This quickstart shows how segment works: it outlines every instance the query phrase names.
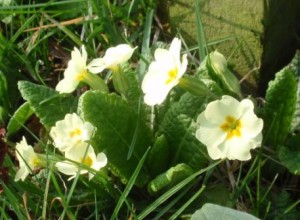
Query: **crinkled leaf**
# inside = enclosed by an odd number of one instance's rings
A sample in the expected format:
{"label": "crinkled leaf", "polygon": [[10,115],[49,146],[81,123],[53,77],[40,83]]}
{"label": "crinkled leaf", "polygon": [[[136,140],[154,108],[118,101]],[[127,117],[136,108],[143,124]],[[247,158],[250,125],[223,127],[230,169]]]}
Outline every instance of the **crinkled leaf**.
{"label": "crinkled leaf", "polygon": [[291,124],[294,116],[295,109],[297,96],[296,92],[297,88],[297,84],[295,74],[290,68],[285,68],[277,73],[275,79],[269,83],[269,87],[268,87],[265,100],[266,102],[263,112],[264,125],[265,139],[266,143],[274,146],[283,145],[289,132],[291,128]]}
{"label": "crinkled leaf", "polygon": [[150,194],[156,194],[167,191],[169,189],[181,181],[194,173],[193,169],[189,166],[185,164],[179,164],[173,167],[172,167],[164,173],[163,173],[159,175],[153,180],[148,184],[148,190]]}
{"label": "crinkled leaf", "polygon": [[125,95],[129,104],[134,108],[132,109],[138,109],[139,102],[141,95],[141,91],[137,77],[137,75],[136,71],[135,71],[128,66],[128,64],[124,64],[126,65],[122,65],[123,71],[123,73],[128,82],[128,88]]}
{"label": "crinkled leaf", "polygon": [[23,126],[26,121],[33,113],[29,103],[27,102],[26,102],[17,109],[14,114],[11,118],[8,124],[7,129],[7,136],[10,137],[14,134]]}
{"label": "crinkled leaf", "polygon": [[300,53],[298,50],[295,56],[290,65],[290,68],[296,73],[297,81],[298,81],[297,86],[297,99],[295,112],[292,124],[292,130],[299,132],[300,130]]}
{"label": "crinkled leaf", "polygon": [[78,98],[70,95],[59,95],[59,93],[52,89],[48,87],[42,85],[38,85],[27,81],[19,81],[18,84],[19,89],[23,98],[29,103],[31,108],[34,112],[39,118],[42,124],[48,129],[54,126],[55,122],[64,118],[67,113],[72,113],[77,111]]}
{"label": "crinkled leaf", "polygon": [[300,175],[300,151],[297,151],[289,150],[287,147],[281,146],[278,151],[278,156],[281,162],[289,171],[290,172],[296,175]]}
{"label": "crinkled leaf", "polygon": [[224,207],[218,205],[207,203],[201,209],[197,211],[192,215],[191,220],[242,220],[240,219],[247,220],[257,220],[259,219],[247,213],[236,210],[230,208]]}
{"label": "crinkled leaf", "polygon": [[[79,110],[84,120],[91,122],[97,129],[94,137],[92,141],[92,146],[96,148],[99,152],[101,151],[105,152],[108,158],[108,161],[113,172],[125,183],[129,180],[139,161],[151,143],[151,134],[150,130],[143,121],[140,121],[137,135],[135,136],[135,125],[137,125],[138,115],[121,97],[114,94],[105,94],[98,91],[89,91],[81,96],[79,103]],[[147,168],[144,166],[136,181],[136,185],[142,186],[147,183],[149,177]],[[133,153],[129,160],[127,160],[127,155],[133,138],[135,138],[135,145]]]}
{"label": "crinkled leaf", "polygon": [[208,99],[204,97],[195,96],[188,93],[185,93],[178,102],[174,103],[169,109],[166,114],[160,128],[160,133],[164,134],[167,140],[170,147],[171,151],[170,157],[172,158],[171,166],[180,163],[184,163],[189,165],[194,169],[198,169],[202,168],[206,166],[208,160],[206,147],[196,139],[195,134],[196,128],[197,130],[196,120],[198,116],[204,109],[205,105]]}
{"label": "crinkled leaf", "polygon": [[161,173],[162,173],[167,170],[170,162],[170,150],[171,150],[164,135],[160,135],[162,136],[157,137],[154,144],[151,149],[148,156],[147,160],[147,164],[149,168],[150,174],[151,172],[152,176],[156,176]]}

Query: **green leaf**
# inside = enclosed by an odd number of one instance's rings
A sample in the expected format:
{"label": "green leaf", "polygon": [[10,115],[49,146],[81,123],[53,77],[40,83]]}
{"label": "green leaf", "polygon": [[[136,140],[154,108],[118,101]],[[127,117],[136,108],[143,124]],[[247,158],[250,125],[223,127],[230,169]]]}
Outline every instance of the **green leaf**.
{"label": "green leaf", "polygon": [[[97,130],[91,144],[100,151],[105,152],[108,158],[109,164],[115,175],[119,176],[121,180],[125,183],[129,180],[139,162],[146,150],[151,144],[151,131],[142,120],[139,123],[139,129],[137,134],[135,137],[135,126],[137,123],[138,118],[137,114],[121,97],[114,94],[105,94],[98,91],[89,91],[81,96],[79,103],[79,110],[84,120],[91,122],[97,129]],[[148,170],[144,166],[136,181],[136,185],[141,186],[147,183],[149,177]],[[126,159],[133,137],[136,138],[134,150],[129,160]]]}
{"label": "green leaf", "polygon": [[201,209],[197,211],[192,215],[191,220],[242,220],[240,219],[247,220],[258,220],[258,218],[244,212],[243,212],[229,208],[220,206],[218,205],[207,203]]}
{"label": "green leaf", "polygon": [[295,75],[293,71],[289,68],[285,68],[277,73],[274,80],[270,82],[267,91],[265,100],[266,102],[263,112],[265,139],[267,144],[275,146],[283,145],[289,132],[291,128],[291,124],[294,116],[295,109],[297,96],[296,92],[297,88],[297,84]]}
{"label": "green leaf", "polygon": [[171,150],[164,135],[160,135],[162,136],[157,137],[154,144],[149,153],[149,155],[147,159],[147,164],[149,168],[149,170],[152,175],[152,176],[156,176],[161,173],[162,173],[167,170],[170,162],[170,154]]}
{"label": "green leaf", "polygon": [[59,93],[54,90],[50,88],[45,86],[39,85],[26,81],[19,81],[18,86],[23,98],[29,103],[31,108],[34,112],[40,119],[41,123],[48,129],[54,126],[55,122],[64,118],[67,113],[71,113],[76,112],[77,108],[78,98],[70,95],[59,95]]}
{"label": "green leaf", "polygon": [[289,171],[290,172],[296,175],[300,175],[300,151],[297,151],[289,150],[287,147],[281,146],[278,151],[278,156],[281,162]]}
{"label": "green leaf", "polygon": [[164,173],[163,173],[159,175],[153,180],[148,184],[148,189],[149,193],[154,195],[168,190],[181,181],[189,176],[193,174],[193,169],[189,166],[185,164],[179,164],[173,167],[172,167]]}
{"label": "green leaf", "polygon": [[127,82],[129,82],[128,84],[128,88],[125,95],[130,106],[132,106],[134,110],[138,109],[141,93],[140,84],[137,78],[137,72],[130,68],[131,67],[127,64],[123,64],[122,66],[124,77],[125,77]]}
{"label": "green leaf", "polygon": [[197,128],[196,121],[198,115],[202,112],[207,101],[207,97],[201,97],[192,95],[188,93],[185,93],[178,102],[174,103],[169,109],[166,114],[160,128],[160,133],[164,134],[167,140],[169,145],[172,150],[170,156],[172,158],[171,167],[179,163],[183,163],[187,164],[196,170],[202,168],[206,166],[208,160],[206,147],[200,142],[195,138],[195,132]]}
{"label": "green leaf", "polygon": [[23,126],[26,121],[33,113],[29,103],[27,102],[26,102],[22,105],[21,105],[11,118],[8,124],[7,129],[7,136],[10,137],[14,134]]}

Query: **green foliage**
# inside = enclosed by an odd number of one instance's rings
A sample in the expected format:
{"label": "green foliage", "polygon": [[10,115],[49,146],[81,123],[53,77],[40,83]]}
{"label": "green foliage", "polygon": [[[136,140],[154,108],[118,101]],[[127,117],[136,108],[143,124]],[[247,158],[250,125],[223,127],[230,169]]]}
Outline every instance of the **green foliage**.
{"label": "green foliage", "polygon": [[164,134],[170,147],[171,151],[170,159],[172,157],[171,166],[173,166],[180,163],[184,163],[196,170],[202,168],[206,166],[208,161],[207,156],[206,147],[199,142],[195,137],[194,134],[197,128],[196,122],[195,121],[198,115],[202,112],[207,101],[205,97],[200,97],[185,93],[178,102],[174,103],[168,110],[161,125],[160,129],[160,133]]}
{"label": "green foliage", "polygon": [[170,156],[171,150],[164,135],[160,135],[162,136],[157,137],[149,153],[149,155],[147,159],[147,164],[149,168],[149,170],[152,175],[152,176],[156,176],[161,173],[162,173],[168,169],[170,161]]}
{"label": "green foliage", "polygon": [[228,65],[226,59],[223,55],[216,51],[210,53],[207,58],[206,61],[206,66],[208,70],[208,73],[213,80],[218,83],[221,88],[228,93],[238,97],[241,97],[241,91],[239,82],[235,75],[229,70]]}
{"label": "green foliage", "polygon": [[140,98],[142,94],[136,72],[127,64],[123,64],[125,65],[122,65],[122,73],[124,76],[125,81],[126,79],[127,84],[127,88],[125,93],[123,94],[126,98],[129,104],[132,108],[132,109],[137,110],[139,109]]}
{"label": "green foliage", "polygon": [[74,97],[70,95],[60,95],[54,90],[48,87],[34,84],[30,82],[24,81],[19,81],[18,86],[23,98],[29,103],[31,108],[34,112],[40,119],[41,123],[47,128],[49,129],[54,126],[56,121],[63,119],[67,113],[71,113],[76,112],[77,106],[78,98]]}
{"label": "green foliage", "polygon": [[258,218],[244,212],[239,211],[225,207],[208,203],[201,208],[201,209],[197,211],[192,215],[191,220],[222,220],[226,219],[231,220],[238,220],[242,219],[247,220],[258,220]]}
{"label": "green foliage", "polygon": [[18,132],[21,127],[25,125],[24,124],[29,117],[33,114],[33,112],[28,102],[25,102],[24,104],[20,106],[18,110],[16,110],[14,114],[11,118],[7,126],[7,136],[10,137],[17,132]]}
{"label": "green foliage", "polygon": [[275,80],[271,81],[266,94],[265,103],[266,101],[263,111],[264,127],[265,135],[264,135],[266,143],[275,147],[281,145],[283,145],[290,130],[292,121],[293,120],[297,95],[296,97],[297,84],[295,74],[291,69],[287,67],[282,70],[276,74]]}
{"label": "green foliage", "polygon": [[[97,149],[106,153],[108,157],[109,164],[113,172],[125,183],[129,180],[138,163],[148,147],[151,145],[151,134],[150,130],[143,121],[140,121],[139,129],[136,138],[134,150],[131,158],[128,161],[126,156],[130,147],[132,140],[134,136],[135,128],[133,125],[137,124],[138,117],[135,111],[133,111],[121,97],[114,94],[105,94],[95,91],[89,91],[81,96],[79,104],[79,110],[84,120],[91,122],[97,129],[95,136],[91,144]],[[148,170],[144,167],[137,179],[135,184],[141,186],[147,183],[149,177]]]}
{"label": "green foliage", "polygon": [[296,175],[300,175],[300,151],[296,151],[292,150],[285,146],[280,146],[278,150],[278,156],[282,164],[292,173]]}
{"label": "green foliage", "polygon": [[149,193],[155,195],[159,193],[164,192],[172,187],[184,179],[193,174],[193,170],[187,165],[182,163],[168,169],[166,172],[159,175],[153,180],[149,182],[148,187],[148,189]]}

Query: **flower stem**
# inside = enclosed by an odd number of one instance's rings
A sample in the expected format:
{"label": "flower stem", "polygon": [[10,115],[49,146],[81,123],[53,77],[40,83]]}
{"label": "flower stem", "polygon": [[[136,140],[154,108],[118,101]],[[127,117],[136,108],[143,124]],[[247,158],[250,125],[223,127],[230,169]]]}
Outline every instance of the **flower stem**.
{"label": "flower stem", "polygon": [[91,89],[95,90],[99,90],[105,93],[108,93],[109,91],[107,86],[103,79],[96,75],[92,74],[88,72],[85,75],[85,76],[83,81],[89,85]]}

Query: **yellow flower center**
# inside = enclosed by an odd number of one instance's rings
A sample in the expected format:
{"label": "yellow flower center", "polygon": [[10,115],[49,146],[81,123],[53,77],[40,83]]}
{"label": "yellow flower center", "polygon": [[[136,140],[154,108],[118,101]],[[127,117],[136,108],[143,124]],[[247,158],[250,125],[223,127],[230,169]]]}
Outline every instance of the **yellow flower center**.
{"label": "yellow flower center", "polygon": [[220,127],[223,131],[227,132],[227,136],[226,139],[230,139],[235,136],[240,137],[241,135],[241,130],[242,124],[240,120],[233,118],[235,117],[230,116],[226,116],[225,121]]}
{"label": "yellow flower center", "polygon": [[34,167],[38,167],[40,164],[40,159],[38,157],[34,157],[36,158],[33,158],[31,162],[33,166]]}
{"label": "yellow flower center", "polygon": [[82,134],[82,130],[78,128],[75,129],[69,133],[69,136],[72,138],[77,135],[78,136]]}
{"label": "yellow flower center", "polygon": [[177,68],[169,70],[168,74],[169,78],[165,81],[165,84],[168,84],[172,82],[177,78],[178,72]]}
{"label": "yellow flower center", "polygon": [[89,167],[91,167],[93,163],[93,161],[91,157],[89,156],[85,156],[87,157],[83,160],[82,161],[83,164]]}
{"label": "yellow flower center", "polygon": [[87,72],[85,69],[83,70],[81,71],[83,72],[81,72],[76,75],[76,79],[79,81],[83,81],[85,79]]}

